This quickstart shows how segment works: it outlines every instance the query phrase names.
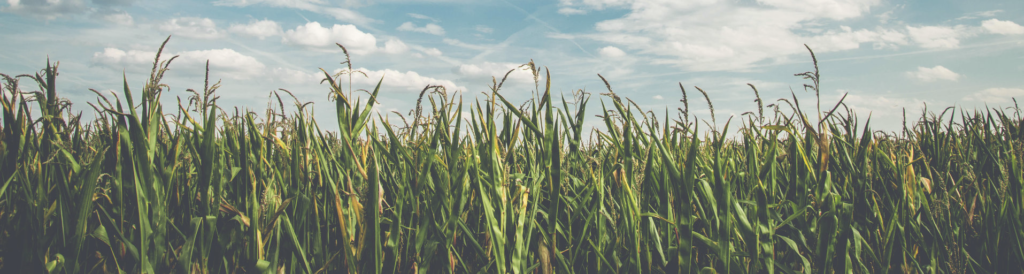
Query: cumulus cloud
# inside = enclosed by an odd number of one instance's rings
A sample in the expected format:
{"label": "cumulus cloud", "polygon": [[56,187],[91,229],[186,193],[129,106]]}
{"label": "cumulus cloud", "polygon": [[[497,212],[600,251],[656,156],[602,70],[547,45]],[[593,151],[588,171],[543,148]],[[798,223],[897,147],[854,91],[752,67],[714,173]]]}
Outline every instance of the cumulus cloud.
{"label": "cumulus cloud", "polygon": [[1010,21],[1003,21],[996,19],[991,19],[982,22],[982,27],[986,30],[991,33],[998,34],[1010,35],[1015,34],[1024,34],[1024,27],[1014,22]]}
{"label": "cumulus cloud", "polygon": [[880,4],[881,0],[757,0],[758,3],[782,9],[795,10],[807,13],[818,14],[827,18],[839,20],[859,17],[863,14],[868,12],[872,6]]}
{"label": "cumulus cloud", "polygon": [[183,17],[179,18],[174,18],[159,25],[159,30],[178,36],[201,39],[211,39],[218,38],[223,36],[223,31],[217,29],[215,22],[208,18],[190,17]]}
{"label": "cumulus cloud", "polygon": [[476,31],[482,33],[489,34],[493,32],[493,28],[488,27],[484,25],[476,25],[475,28]]}
{"label": "cumulus cloud", "polygon": [[612,46],[607,46],[605,47],[604,47],[599,50],[599,54],[603,57],[610,58],[616,58],[621,57],[626,55],[626,53],[620,49],[616,47]]}
{"label": "cumulus cloud", "polygon": [[743,70],[756,64],[787,61],[790,56],[807,53],[802,44],[807,44],[817,52],[841,51],[855,49],[867,44],[879,49],[887,49],[907,44],[907,37],[899,31],[885,28],[857,29],[846,27],[819,28],[820,32],[808,31],[808,26],[821,26],[825,20],[844,20],[863,16],[880,4],[880,0],[760,0],[755,3],[708,0],[681,1],[644,0],[614,1],[610,0],[560,1],[560,7],[588,10],[597,10],[609,8],[623,8],[629,10],[624,16],[595,23],[596,33],[580,36],[613,45],[627,52],[656,56],[655,63],[676,65],[690,70],[704,71],[719,70]]}
{"label": "cumulus cloud", "polygon": [[418,49],[421,47],[413,45],[411,46],[406,44],[398,38],[390,38],[384,41],[382,48],[377,46],[377,39],[374,35],[362,31],[356,26],[347,24],[345,25],[335,24],[329,27],[324,26],[317,22],[310,22],[304,25],[298,26],[294,29],[285,31],[282,35],[282,43],[301,46],[323,50],[341,50],[334,44],[339,43],[344,46],[350,54],[363,55],[377,52],[389,54],[398,54],[408,52],[410,48]]}
{"label": "cumulus cloud", "polygon": [[395,54],[407,52],[409,48],[405,43],[400,40],[395,38],[391,38],[385,42],[385,45],[383,49],[384,53]]}
{"label": "cumulus cloud", "polygon": [[964,97],[962,100],[970,102],[974,102],[992,104],[1013,104],[1013,98],[1017,98],[1024,99],[1024,89],[1020,88],[1004,88],[1000,87],[998,88],[990,88],[975,92]]}
{"label": "cumulus cloud", "polygon": [[7,0],[8,7],[5,7],[0,10],[7,12],[26,15],[49,20],[59,17],[72,14],[78,14],[87,11],[85,3],[81,0]]}
{"label": "cumulus cloud", "polygon": [[519,68],[523,64],[507,63],[485,62],[476,64],[463,64],[453,68],[453,72],[460,76],[462,80],[468,81],[474,83],[479,83],[490,82],[493,77],[500,81],[510,70],[516,70],[509,74],[506,83],[512,82],[515,83],[533,83],[533,76],[528,68]]}
{"label": "cumulus cloud", "polygon": [[422,27],[419,27],[415,24],[411,22],[405,22],[397,28],[397,30],[404,31],[409,31],[425,33],[436,35],[445,35],[445,30],[441,26],[431,23],[429,23]]}
{"label": "cumulus cloud", "polygon": [[926,82],[930,82],[938,80],[953,81],[957,81],[961,75],[950,70],[942,66],[937,66],[930,68],[924,67],[920,67],[915,71],[910,71],[906,73],[908,77],[920,80]]}
{"label": "cumulus cloud", "polygon": [[660,95],[656,95],[652,97],[653,99],[658,100],[663,100],[664,98],[664,97]]}
{"label": "cumulus cloud", "polygon": [[[245,79],[260,75],[266,66],[253,57],[242,54],[228,48],[220,49],[186,51],[175,53],[163,53],[167,56],[180,55],[172,64],[172,68],[181,68],[180,71],[202,71],[208,59],[212,70],[223,72],[228,78]],[[117,69],[145,67],[152,65],[156,52],[132,50],[127,51],[115,48],[105,48],[104,51],[93,53],[93,65],[109,67]]]}
{"label": "cumulus cloud", "polygon": [[233,24],[229,27],[228,31],[239,34],[252,37],[256,37],[262,40],[268,37],[280,35],[282,32],[281,26],[275,21],[265,19],[257,21],[254,20],[247,24]]}
{"label": "cumulus cloud", "polygon": [[212,68],[226,69],[230,72],[237,72],[241,75],[232,75],[231,78],[247,78],[258,74],[262,72],[265,66],[253,57],[241,54],[231,49],[219,49],[188,51],[177,53],[180,57],[180,61],[183,65],[196,64],[204,64],[208,59]]}
{"label": "cumulus cloud", "polygon": [[322,26],[317,22],[311,22],[304,25],[299,26],[292,30],[287,30],[282,36],[282,42],[289,44],[319,48],[331,48],[336,47],[334,43],[339,43],[345,46],[350,53],[357,54],[367,54],[376,50],[377,41],[374,35],[360,31],[355,25],[343,25],[335,24],[329,28]]}
{"label": "cumulus cloud", "polygon": [[105,48],[104,51],[94,53],[93,58],[94,64],[116,68],[136,67],[148,63],[152,64],[156,52],[147,51],[131,50],[126,51],[115,48]]}
{"label": "cumulus cloud", "polygon": [[931,49],[936,48],[942,49],[945,48],[959,48],[960,38],[967,36],[968,34],[964,26],[959,25],[955,27],[943,26],[929,26],[917,27],[907,26],[908,33],[912,40],[922,47]]}
{"label": "cumulus cloud", "polygon": [[[417,92],[429,85],[439,85],[444,86],[449,93],[457,91],[465,91],[465,87],[456,85],[452,80],[440,79],[421,75],[414,71],[402,71],[391,69],[375,70],[371,70],[364,68],[358,68],[357,70],[365,72],[367,77],[358,74],[352,78],[354,84],[375,86],[383,77],[382,88],[396,89],[404,91]],[[339,68],[335,73],[341,71]]]}

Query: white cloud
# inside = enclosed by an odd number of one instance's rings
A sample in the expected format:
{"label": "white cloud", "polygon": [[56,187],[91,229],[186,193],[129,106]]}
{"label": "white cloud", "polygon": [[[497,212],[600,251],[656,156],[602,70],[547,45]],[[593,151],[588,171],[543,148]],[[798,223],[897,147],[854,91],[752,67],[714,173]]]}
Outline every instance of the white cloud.
{"label": "white cloud", "polygon": [[144,64],[148,63],[152,64],[156,54],[156,52],[133,50],[126,51],[115,48],[105,48],[104,51],[94,53],[93,58],[93,62],[96,64],[116,68],[135,67],[139,67]]}
{"label": "white cloud", "polygon": [[959,38],[967,36],[968,34],[965,27],[959,25],[955,27],[941,26],[929,26],[917,27],[907,26],[907,29],[912,40],[924,48],[959,48]]}
{"label": "white cloud", "polygon": [[[913,108],[916,106],[922,106],[926,101],[918,99],[909,99],[875,94],[865,95],[864,92],[855,92],[851,91],[843,101],[849,108],[857,113],[858,117],[866,117],[870,113],[873,118],[891,118],[889,119],[880,119],[881,126],[885,126],[887,122],[892,126],[896,126],[899,122],[902,115],[902,109],[907,107],[908,116],[912,113],[919,113]],[[842,90],[838,90],[834,101],[838,101],[839,97],[848,91]],[[872,123],[875,123],[876,119],[872,119]],[[891,121],[896,121],[894,125]],[[877,126],[872,124],[873,128]]]}
{"label": "white cloud", "polygon": [[[879,49],[890,48],[906,44],[906,37],[898,31],[883,28],[867,29],[855,29],[847,27],[820,28],[823,21],[842,20],[863,16],[872,8],[880,4],[880,0],[762,0],[755,3],[709,0],[686,1],[650,0],[632,0],[628,1],[561,1],[560,6],[581,9],[628,8],[630,12],[619,18],[602,21],[594,25],[597,33],[581,36],[613,45],[631,53],[655,56],[654,64],[670,64],[697,71],[730,70],[744,70],[756,64],[787,61],[790,56],[807,54],[802,44],[808,44],[816,53],[857,49],[863,44],[870,44]],[[813,26],[817,26],[818,32],[808,31]]]}
{"label": "white cloud", "polygon": [[998,13],[1002,13],[1004,11],[1002,10],[990,10],[988,11],[976,12],[968,13],[968,14],[961,17],[957,18],[957,20],[962,20],[975,19],[980,17],[984,18],[988,18],[996,16]]}
{"label": "white cloud", "polygon": [[481,50],[479,51],[487,50],[491,48],[490,46],[482,45],[477,45],[466,43],[456,39],[447,38],[443,38],[443,42],[449,45],[475,50]]}
{"label": "white cloud", "polygon": [[895,48],[895,45],[907,45],[908,43],[906,34],[893,30],[880,30],[878,33],[879,40],[874,43],[874,49],[889,48]]}
{"label": "white cloud", "polygon": [[795,10],[813,14],[817,14],[827,18],[839,20],[859,17],[863,14],[868,12],[872,6],[880,4],[881,0],[757,0],[758,3],[765,5],[788,10]]}
{"label": "white cloud", "polygon": [[186,17],[179,18],[174,18],[159,25],[159,29],[162,31],[168,32],[176,36],[180,36],[192,38],[205,39],[212,39],[221,37],[223,33],[222,31],[217,29],[215,24],[210,18]]}
{"label": "white cloud", "polygon": [[265,19],[258,21],[252,21],[247,24],[232,24],[228,29],[230,32],[252,37],[256,37],[262,40],[268,37],[280,35],[282,32],[281,26],[275,21]]}
{"label": "white cloud", "polygon": [[517,69],[509,74],[505,82],[533,83],[533,76],[528,68],[518,68],[523,64],[507,63],[484,62],[477,64],[463,64],[453,69],[453,72],[460,76],[464,80],[474,83],[490,83],[493,77],[500,81],[510,70]]}
{"label": "white cloud", "polygon": [[424,20],[429,20],[434,22],[438,22],[439,20],[436,19],[429,16],[424,15],[415,13],[410,13],[406,14],[413,18]]}
{"label": "white cloud", "polygon": [[833,30],[829,30],[817,36],[807,38],[807,43],[811,46],[813,50],[820,52],[826,52],[850,50],[859,48],[861,43],[872,43],[874,49],[895,48],[899,45],[905,45],[908,43],[905,34],[893,30],[881,29],[874,31],[862,29],[854,31],[853,29],[847,26],[841,26],[839,31]]}
{"label": "white cloud", "polygon": [[560,14],[567,15],[573,15],[584,14],[587,12],[581,9],[565,7],[563,7],[558,10],[559,15]]}
{"label": "white cloud", "polygon": [[102,6],[128,6],[132,5],[135,1],[136,0],[92,0],[93,3]]}
{"label": "white cloud", "polygon": [[474,28],[477,32],[489,34],[493,32],[493,28],[488,27],[484,25],[478,25]]}
{"label": "white cloud", "polygon": [[888,11],[876,16],[881,24],[885,24],[888,23],[891,18],[892,18],[893,10],[889,10],[891,11]]}
{"label": "white cloud", "polygon": [[660,95],[656,95],[652,97],[653,99],[658,100],[663,100],[664,98],[664,97]]}
{"label": "white cloud", "polygon": [[[231,49],[220,49],[187,51],[175,53],[163,53],[164,59],[178,54],[180,56],[172,62],[171,69],[180,68],[175,71],[202,71],[207,61],[209,59],[211,70],[221,72],[229,78],[244,79],[259,75],[263,72],[265,66],[253,57],[241,54]],[[103,52],[94,52],[93,61],[95,65],[104,66],[119,69],[130,67],[138,68],[151,66],[155,56],[155,52],[131,50],[126,51],[115,48],[105,48]]]}
{"label": "white cloud", "polygon": [[561,39],[570,40],[575,39],[579,36],[573,34],[561,33],[550,32],[545,34],[546,37],[554,39]]}
{"label": "white cloud", "polygon": [[373,23],[378,21],[365,16],[357,12],[347,9],[334,7],[330,7],[330,2],[323,0],[218,0],[212,4],[223,6],[229,6],[244,7],[252,5],[263,5],[275,7],[280,7],[291,8],[308,11],[331,16],[338,20],[359,24]]}
{"label": "white cloud", "polygon": [[425,48],[421,50],[424,53],[431,56],[441,56],[442,54],[442,53],[439,49],[435,48]]}
{"label": "white cloud", "polygon": [[942,66],[936,66],[931,68],[923,67],[918,67],[917,71],[910,71],[906,73],[908,77],[914,78],[925,82],[929,82],[939,80],[952,81],[956,81],[962,76]]}
{"label": "white cloud", "polygon": [[[458,91],[465,91],[465,87],[456,85],[452,80],[440,79],[424,76],[414,71],[400,71],[391,69],[375,70],[371,70],[364,68],[355,69],[366,73],[368,77],[364,77],[360,74],[356,74],[352,79],[354,84],[365,85],[371,86],[367,89],[372,89],[383,76],[382,89],[382,93],[387,92],[383,88],[399,89],[403,91],[417,92],[422,90],[425,86],[432,85],[439,85],[444,86],[449,94]],[[336,73],[341,70],[335,70]]]}
{"label": "white cloud", "polygon": [[[602,70],[601,74],[608,79],[612,80],[613,79],[619,79],[633,74],[634,70],[628,66],[617,66],[609,68]],[[633,63],[631,60],[628,64],[629,63]]]}
{"label": "white cloud", "polygon": [[325,14],[331,16],[338,20],[355,23],[358,24],[362,24],[378,22],[378,20],[364,16],[357,12],[347,9],[342,8],[326,7],[319,7],[318,10],[308,10],[311,11]]}
{"label": "white cloud", "polygon": [[0,11],[27,15],[40,18],[47,20],[51,20],[61,16],[80,13],[87,11],[85,3],[81,0],[7,0],[8,7],[3,7]]}
{"label": "white cloud", "polygon": [[404,31],[409,31],[425,33],[436,35],[445,35],[445,30],[441,27],[433,23],[429,23],[422,27],[419,27],[415,24],[411,22],[405,22],[397,28],[397,30]]}
{"label": "white cloud", "polygon": [[306,5],[325,4],[325,1],[321,0],[219,0],[214,2],[215,5],[234,6],[238,6],[243,7],[251,5],[256,5],[260,4],[272,6],[288,7],[292,7]]}
{"label": "white cloud", "polygon": [[979,16],[986,17],[992,17],[999,13],[1003,12],[1003,10],[988,10],[990,11],[985,11],[977,13]]}
{"label": "white cloud", "polygon": [[221,49],[187,51],[176,54],[181,56],[178,61],[184,65],[194,64],[203,66],[208,59],[210,63],[211,69],[215,68],[224,69],[230,72],[240,73],[238,75],[228,74],[230,78],[242,79],[256,75],[262,72],[265,66],[253,57],[241,54],[231,49],[225,48]]}
{"label": "white cloud", "polygon": [[1008,35],[1015,34],[1024,34],[1024,26],[1019,25],[1014,22],[1010,21],[1003,21],[996,19],[991,19],[982,22],[982,27],[991,33]]}
{"label": "white cloud", "polygon": [[323,26],[318,22],[310,22],[304,25],[298,26],[294,29],[285,31],[282,35],[282,43],[333,51],[340,50],[335,44],[338,43],[344,46],[350,54],[363,55],[378,52],[390,54],[396,54],[408,52],[409,48],[419,47],[414,45],[412,46],[406,44],[398,38],[390,38],[384,42],[383,47],[377,47],[377,39],[374,35],[362,31],[354,25],[343,25],[335,24],[329,28]]}
{"label": "white cloud", "polygon": [[134,20],[132,16],[125,11],[109,10],[102,10],[92,14],[92,17],[106,22],[115,24],[120,25],[129,26],[134,25]]}
{"label": "white cloud", "polygon": [[975,102],[991,104],[1013,104],[1013,98],[1024,99],[1024,89],[1020,88],[989,88],[965,96],[962,100],[971,102]]}
{"label": "white cloud", "polygon": [[599,54],[603,57],[610,58],[616,58],[621,57],[626,55],[626,53],[620,49],[616,47],[612,46],[607,46],[605,47],[604,47],[599,50]]}
{"label": "white cloud", "polygon": [[[578,5],[571,0],[560,0],[559,6],[564,8],[559,10],[559,13],[566,14],[581,14],[587,12],[581,9],[568,8],[572,6],[583,6],[580,8],[585,8],[595,10],[602,10],[607,8],[620,7],[626,6],[633,2],[640,2],[633,0],[581,0]],[[564,9],[572,9],[578,11],[569,11],[563,12]],[[708,0],[699,0],[703,2]]]}
{"label": "white cloud", "polygon": [[282,42],[289,44],[321,48],[331,48],[336,47],[334,43],[339,43],[345,46],[350,53],[357,54],[366,54],[375,51],[377,40],[372,34],[362,32],[358,28],[353,25],[343,25],[335,24],[329,28],[325,28],[317,22],[310,22],[305,25],[296,27],[294,30],[287,30],[282,36]]}
{"label": "white cloud", "polygon": [[395,38],[391,38],[385,42],[385,47],[384,45],[383,51],[390,54],[395,54],[407,52],[409,48],[405,43],[400,40]]}
{"label": "white cloud", "polygon": [[321,72],[317,71],[309,73],[294,69],[277,67],[271,71],[271,77],[278,81],[280,81],[289,84],[306,84],[317,83],[323,76]]}

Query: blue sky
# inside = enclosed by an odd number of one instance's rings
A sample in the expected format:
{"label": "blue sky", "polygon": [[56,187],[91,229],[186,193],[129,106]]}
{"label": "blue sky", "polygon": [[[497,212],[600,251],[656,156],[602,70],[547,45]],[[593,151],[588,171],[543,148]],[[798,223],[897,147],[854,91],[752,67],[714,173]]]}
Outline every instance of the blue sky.
{"label": "blue sky", "polygon": [[[814,95],[801,89],[806,81],[792,75],[813,69],[804,43],[816,51],[821,71],[823,108],[829,107],[847,92],[846,103],[864,118],[871,112],[873,128],[899,130],[903,107],[911,118],[917,117],[925,103],[935,112],[954,105],[965,108],[1014,106],[1011,97],[1024,98],[1024,1],[761,0],[703,0],[681,1],[651,0],[469,1],[455,0],[232,0],[204,1],[88,0],[8,0],[0,5],[0,72],[10,74],[32,73],[44,67],[46,58],[60,61],[59,93],[73,101],[77,110],[92,112],[86,103],[97,99],[88,89],[107,90],[120,88],[122,70],[133,88],[141,89],[160,43],[169,35],[173,35],[164,53],[178,55],[164,81],[172,88],[164,96],[166,104],[176,104],[175,97],[187,98],[186,88],[202,89],[203,64],[210,59],[212,79],[222,79],[221,105],[264,110],[274,89],[287,88],[302,101],[313,101],[316,117],[325,129],[334,125],[333,104],[327,101],[328,87],[319,84],[319,68],[337,72],[344,57],[334,43],[341,43],[349,49],[354,68],[365,71],[370,78],[355,77],[353,87],[369,89],[384,75],[379,112],[412,110],[417,94],[425,85],[444,84],[449,92],[461,91],[466,99],[478,98],[494,77],[531,60],[551,70],[552,89],[569,97],[572,90],[583,89],[596,95],[607,91],[597,74],[605,75],[616,93],[659,113],[682,106],[679,83],[688,88],[691,111],[703,120],[711,117],[694,85],[708,92],[719,120],[758,109],[748,82],[756,86],[766,104],[790,95],[791,87],[803,102],[813,102]],[[514,72],[500,93],[518,103],[529,99],[534,86],[530,72]],[[596,127],[597,118],[587,118]]]}

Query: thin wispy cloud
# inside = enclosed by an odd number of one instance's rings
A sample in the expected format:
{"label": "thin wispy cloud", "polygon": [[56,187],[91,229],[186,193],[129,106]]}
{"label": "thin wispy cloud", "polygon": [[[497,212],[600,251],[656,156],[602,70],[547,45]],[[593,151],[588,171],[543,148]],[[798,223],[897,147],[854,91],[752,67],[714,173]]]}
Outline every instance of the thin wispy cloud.
{"label": "thin wispy cloud", "polygon": [[408,16],[416,19],[427,20],[434,22],[438,22],[441,21],[437,19],[429,16],[416,13],[407,13]]}
{"label": "thin wispy cloud", "polygon": [[494,29],[490,27],[483,25],[478,25],[474,27],[477,32],[488,34],[493,33]]}

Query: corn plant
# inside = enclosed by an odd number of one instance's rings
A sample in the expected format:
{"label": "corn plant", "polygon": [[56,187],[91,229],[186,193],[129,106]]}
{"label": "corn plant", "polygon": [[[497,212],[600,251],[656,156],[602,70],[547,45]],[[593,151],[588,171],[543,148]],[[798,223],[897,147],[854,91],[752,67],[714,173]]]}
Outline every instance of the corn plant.
{"label": "corn plant", "polygon": [[[142,87],[133,89],[127,76],[119,93],[96,92],[93,120],[83,120],[57,92],[58,63],[49,63],[39,73],[0,77],[3,117],[0,136],[0,273],[769,273],[1013,273],[1023,264],[1024,124],[1020,108],[966,110],[950,107],[937,114],[927,111],[900,132],[875,131],[842,101],[822,106],[819,94],[821,81],[813,51],[814,70],[796,75],[808,80],[804,92],[815,94],[814,114],[806,114],[795,91],[771,103],[752,85],[758,109],[719,123],[692,116],[682,83],[682,105],[671,119],[670,111],[647,110],[612,89],[612,82],[599,75],[608,90],[597,97],[578,89],[567,98],[552,91],[550,73],[531,61],[518,68],[534,75],[534,98],[525,102],[508,101],[497,77],[483,97],[470,101],[437,85],[423,88],[410,115],[385,116],[373,111],[382,78],[363,102],[352,86],[352,77],[361,77],[343,46],[345,68],[335,75],[323,71],[323,80],[336,111],[338,131],[322,130],[305,103],[283,88],[270,94],[271,103],[266,110],[226,109],[218,104],[217,88],[208,77],[172,110],[163,109],[161,80],[175,58],[162,57],[163,44]],[[601,120],[603,128],[587,131],[583,125],[589,114]],[[696,86],[714,112],[711,94]]]}

